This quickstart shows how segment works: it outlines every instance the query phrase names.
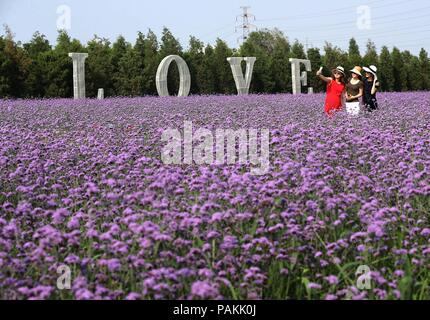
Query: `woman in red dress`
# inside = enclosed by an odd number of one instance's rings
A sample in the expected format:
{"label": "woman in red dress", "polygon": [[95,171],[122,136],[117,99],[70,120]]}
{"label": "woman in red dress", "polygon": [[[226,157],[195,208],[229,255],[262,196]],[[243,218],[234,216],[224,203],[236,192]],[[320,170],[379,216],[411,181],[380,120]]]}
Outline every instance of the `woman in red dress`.
{"label": "woman in red dress", "polygon": [[325,112],[330,118],[333,114],[333,113],[342,109],[344,93],[345,91],[345,73],[343,67],[340,66],[332,71],[332,77],[326,77],[322,75],[322,68],[318,69],[317,75],[319,78],[327,83],[327,92],[325,104]]}

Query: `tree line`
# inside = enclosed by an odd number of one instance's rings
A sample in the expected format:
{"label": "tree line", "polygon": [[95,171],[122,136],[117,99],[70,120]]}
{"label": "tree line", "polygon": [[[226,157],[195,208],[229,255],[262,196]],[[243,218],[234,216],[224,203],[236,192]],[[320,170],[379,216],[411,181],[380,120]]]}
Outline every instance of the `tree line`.
{"label": "tree line", "polygon": [[[72,62],[68,52],[87,52],[89,56],[86,61],[86,97],[96,97],[98,88],[104,88],[106,96],[140,96],[157,94],[155,79],[158,65],[165,56],[172,54],[180,55],[188,64],[192,79],[190,94],[235,94],[236,88],[227,57],[238,56],[257,56],[250,91],[254,93],[283,93],[292,91],[290,58],[310,59],[312,66],[312,73],[308,75],[308,85],[313,87],[316,93],[324,90],[324,84],[313,75],[321,65],[325,66],[325,73],[329,75],[330,69],[342,64],[348,71],[356,65],[377,65],[382,91],[413,91],[430,89],[430,60],[424,47],[416,57],[409,51],[402,51],[395,47],[391,50],[384,45],[378,55],[375,44],[369,40],[363,54],[354,38],[350,39],[348,51],[344,51],[330,43],[326,43],[322,51],[317,48],[305,49],[303,44],[296,40],[292,42],[279,30],[262,30],[252,33],[238,49],[230,48],[224,40],[217,39],[215,45],[205,44],[194,36],[190,36],[188,48],[184,49],[168,28],[164,28],[160,40],[151,29],[145,34],[139,31],[133,45],[120,35],[112,44],[108,39],[95,36],[92,40],[85,44],[69,36],[66,31],[59,31],[56,44],[52,46],[44,35],[36,32],[28,43],[15,41],[12,31],[6,26],[4,35],[0,36],[0,98],[36,98],[73,97]],[[172,67],[169,71],[169,92],[174,95],[178,89],[179,75],[177,69]]]}

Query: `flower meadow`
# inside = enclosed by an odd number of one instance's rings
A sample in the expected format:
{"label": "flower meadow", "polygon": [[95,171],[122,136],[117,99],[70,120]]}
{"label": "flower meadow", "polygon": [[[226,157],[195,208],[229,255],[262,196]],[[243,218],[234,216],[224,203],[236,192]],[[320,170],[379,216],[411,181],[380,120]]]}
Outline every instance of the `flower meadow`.
{"label": "flower meadow", "polygon": [[[6,299],[430,299],[430,92],[379,94],[380,111],[353,117],[341,112],[328,119],[323,113],[324,95],[276,95],[116,98],[101,100],[0,100],[0,298]],[[213,129],[270,128],[270,169],[264,176],[251,175],[248,164],[186,165],[164,165],[161,160],[162,132],[169,128],[182,128],[184,121],[192,121],[195,126]],[[70,267],[71,287],[60,291],[57,286],[59,266]],[[370,287],[362,289],[357,271],[360,266],[367,266]]]}

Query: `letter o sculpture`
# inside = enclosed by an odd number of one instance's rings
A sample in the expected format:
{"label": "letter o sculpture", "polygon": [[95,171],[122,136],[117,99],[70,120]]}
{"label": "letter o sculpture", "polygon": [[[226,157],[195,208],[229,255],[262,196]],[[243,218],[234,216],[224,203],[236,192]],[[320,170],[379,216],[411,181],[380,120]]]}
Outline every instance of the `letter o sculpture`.
{"label": "letter o sculpture", "polygon": [[184,59],[179,56],[175,55],[169,55],[163,59],[158,67],[156,77],[156,85],[158,94],[162,97],[169,96],[167,81],[168,72],[171,62],[175,61],[177,65],[179,70],[180,80],[180,85],[178,93],[178,96],[188,96],[190,90],[191,84],[191,78],[189,69]]}

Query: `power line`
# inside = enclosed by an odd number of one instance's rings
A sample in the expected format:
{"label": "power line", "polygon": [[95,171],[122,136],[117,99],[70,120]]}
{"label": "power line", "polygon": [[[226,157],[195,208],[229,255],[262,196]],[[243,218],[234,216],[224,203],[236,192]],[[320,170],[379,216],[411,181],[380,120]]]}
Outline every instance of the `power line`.
{"label": "power line", "polygon": [[[308,16],[310,15],[296,15],[290,18],[286,18],[264,19],[253,19],[256,21],[269,21],[282,20],[289,19],[287,20],[304,19],[309,19],[318,17],[338,15],[337,14],[343,11],[350,11],[352,7],[345,7],[338,9],[332,10],[328,13],[324,14],[322,11],[322,14],[314,15]],[[220,32],[233,27],[237,24],[234,23],[215,29],[212,31],[206,33],[199,36],[199,40],[200,39],[204,41],[210,38],[216,34],[218,38]],[[405,2],[409,3],[412,1],[418,1],[416,0],[410,0],[406,1],[404,0],[388,4],[377,6],[373,6],[373,3],[378,3],[390,0],[375,0],[365,4],[366,5],[372,5],[372,8],[379,8],[388,6],[392,6],[401,3],[405,3]],[[227,36],[231,37],[231,33]],[[243,39],[244,35],[239,39]],[[244,17],[241,15],[237,17]],[[238,28],[236,27],[236,33]],[[241,28],[243,25],[238,27]]]}
{"label": "power line", "polygon": [[[389,48],[398,47],[398,48],[408,46],[406,47],[413,48],[424,48],[428,50],[426,51],[430,51],[428,49],[430,46],[430,38],[428,37],[424,37],[426,38],[414,39],[408,40],[398,41],[397,40],[395,44],[387,44],[386,41],[382,40],[383,41],[379,40],[378,43],[378,47],[383,48],[381,47],[385,46]],[[343,51],[346,52],[348,51]]]}
{"label": "power line", "polygon": [[[291,21],[298,20],[313,19],[322,17],[333,16],[338,15],[345,12],[349,12],[353,9],[350,5],[349,7],[345,7],[341,9],[332,10],[318,14],[312,15],[302,14],[304,15],[296,15],[289,17],[270,18],[264,19],[258,19],[256,20],[262,22],[267,21],[276,21],[287,20]],[[391,7],[400,4],[408,3],[409,4],[413,1],[418,1],[416,0],[402,0],[397,2],[389,3],[383,5],[371,6],[371,9],[375,9],[387,7]],[[377,1],[373,1],[373,2],[362,5],[370,5],[375,2]],[[385,0],[379,0],[378,3],[379,3]]]}
{"label": "power line", "polygon": [[[387,24],[400,21],[413,21],[418,22],[420,18],[428,18],[428,14],[420,15],[414,15],[406,16],[404,15],[419,11],[421,12],[430,8],[428,5],[427,7],[417,8],[399,13],[390,14],[377,17],[372,17],[372,20],[378,22],[373,24],[372,28],[375,29],[375,26]],[[235,27],[235,34],[240,29],[242,29],[242,35],[237,39],[239,44],[247,39],[250,32],[257,27],[249,22],[252,21],[271,21],[279,19],[258,19],[249,11],[250,7],[248,6],[241,7],[243,13],[236,17],[236,21],[242,20],[242,24]],[[336,41],[347,40],[353,37],[357,40],[369,38],[375,40],[386,38],[392,35],[396,35],[405,34],[405,32],[395,33],[396,29],[391,29],[388,31],[378,31],[366,30],[366,34],[348,37],[342,37],[331,38],[326,35],[327,41]],[[325,32],[327,35],[327,31],[332,30],[338,30],[339,26],[351,24],[351,21],[345,22],[322,26],[306,27],[306,31],[302,28],[296,30],[301,33],[305,32],[307,33],[314,28],[315,32]],[[379,8],[401,4],[410,3],[415,0],[404,1],[406,0],[382,4],[379,3],[386,0],[379,0],[363,4],[366,5],[370,5],[376,3],[380,5],[373,6],[371,8]],[[331,11],[325,15],[334,15],[341,11],[351,10],[351,6]],[[309,19],[313,16],[306,15],[298,16],[296,15],[288,20],[299,19]],[[232,26],[232,24],[215,30],[211,33],[217,33]],[[430,31],[427,29],[423,30],[413,30],[413,33]],[[411,33],[411,25],[408,24],[408,29],[407,34]],[[282,30],[287,34],[294,30],[289,28],[288,33],[286,29]],[[416,27],[422,28],[430,25],[422,24]],[[308,37],[306,37],[307,48],[309,46]],[[402,18],[394,18],[400,14]],[[321,17],[325,14],[320,14],[316,17]],[[228,37],[230,37],[234,34],[229,34]],[[400,31],[404,31],[403,27]],[[278,20],[284,20],[283,18]]]}
{"label": "power line", "polygon": [[212,31],[200,36],[201,39],[204,40],[208,40],[209,37],[216,34],[219,34],[220,31],[223,31],[227,29],[233,29],[233,27],[237,24],[233,23],[231,23],[225,26]]}
{"label": "power line", "polygon": [[[385,46],[387,42],[389,42],[390,37],[393,37],[393,41],[397,36],[412,35],[410,34],[418,35],[422,33],[426,33],[430,31],[430,24],[423,24],[419,25],[408,26],[407,31],[403,28],[396,28],[388,30],[389,31],[366,32],[366,34],[358,35],[354,35],[341,37],[335,36],[324,36],[323,42],[335,43],[342,42],[346,42],[353,38],[358,42],[362,42],[368,40],[378,43],[378,45],[383,43]],[[418,40],[412,39],[405,40],[415,42]],[[396,38],[395,43],[400,43]]]}
{"label": "power line", "polygon": [[[341,22],[334,24],[316,26],[311,28],[307,27],[305,31],[313,30],[322,32],[326,32],[328,30],[338,30],[342,26],[347,26],[352,24],[351,20],[346,22]],[[375,25],[387,24],[388,23],[403,21],[407,21],[419,18],[429,17],[429,13],[426,14],[401,18],[395,18],[390,20],[379,22]],[[400,13],[403,17],[405,13],[410,13],[424,10],[425,9],[430,9],[430,7],[425,7],[418,9],[409,11]],[[371,19],[374,21],[379,19],[383,20],[389,18],[395,17],[395,15],[386,15],[388,16],[375,17]],[[288,28],[288,31],[303,31],[303,28],[296,28],[294,29]]]}
{"label": "power line", "polygon": [[326,37],[331,41],[340,41],[347,40],[349,41],[352,37],[356,40],[364,40],[369,39],[369,38],[373,40],[383,38],[392,37],[400,35],[406,35],[410,34],[414,32],[418,33],[419,32],[426,32],[430,31],[430,29],[428,29],[430,25],[426,24],[428,25],[424,25],[418,26],[422,28],[427,27],[427,29],[421,30],[422,29],[408,29],[407,31],[401,32],[396,32],[396,29],[387,31],[371,33],[363,35],[354,36],[346,37],[336,37],[334,38],[330,37]]}
{"label": "power line", "polygon": [[[428,35],[427,37],[418,39],[414,39],[406,40],[406,39],[402,41],[397,42],[393,45],[386,45],[389,47],[394,47],[406,45],[414,45],[424,47],[424,41],[428,41],[430,40],[430,38]],[[426,42],[428,43],[430,42]]]}

